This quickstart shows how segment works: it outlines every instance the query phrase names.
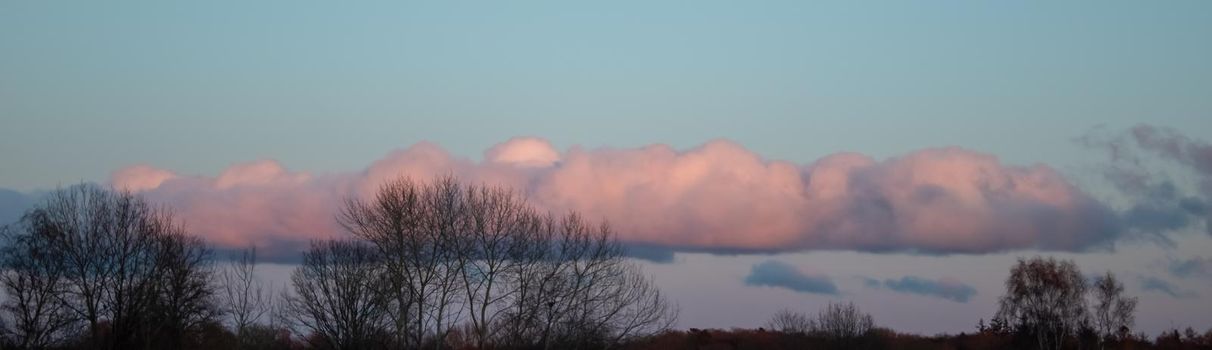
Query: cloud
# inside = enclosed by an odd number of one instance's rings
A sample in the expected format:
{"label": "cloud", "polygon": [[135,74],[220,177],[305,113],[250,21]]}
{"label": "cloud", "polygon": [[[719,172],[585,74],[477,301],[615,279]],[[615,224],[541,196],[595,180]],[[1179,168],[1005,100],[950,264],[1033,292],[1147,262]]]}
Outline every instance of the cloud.
{"label": "cloud", "polygon": [[523,167],[550,167],[560,160],[559,152],[546,140],[530,137],[519,137],[493,147],[485,152],[484,159],[490,162],[513,165]]}
{"label": "cloud", "polygon": [[1001,163],[997,157],[955,147],[926,149],[879,161],[857,153],[837,153],[805,165],[766,159],[731,141],[717,140],[683,151],[659,144],[627,149],[587,149],[575,147],[560,152],[544,139],[515,138],[490,148],[480,162],[453,155],[434,143],[423,142],[392,152],[359,171],[318,175],[293,171],[271,159],[237,164],[214,176],[191,176],[143,165],[122,169],[112,174],[111,185],[142,192],[147,198],[173,206],[192,229],[220,245],[231,247],[337,236],[342,234],[332,218],[338,204],[348,196],[370,196],[382,181],[404,175],[423,180],[448,173],[470,182],[510,186],[524,193],[538,209],[560,212],[575,209],[590,218],[608,219],[625,243],[689,251],[728,252],[775,252],[817,250],[849,250],[873,252],[952,253],[985,253],[1027,249],[1075,251],[1106,245],[1118,236],[1117,215],[1046,165],[1015,166]]}
{"label": "cloud", "polygon": [[793,266],[776,260],[769,260],[753,266],[749,274],[744,281],[745,285],[756,286],[763,286],[779,288],[783,288],[802,293],[837,295],[838,291],[836,286],[828,276],[820,275],[810,275],[800,271]]}
{"label": "cloud", "polygon": [[[302,263],[302,255],[299,253],[308,249],[311,242],[293,241],[289,241],[271,242],[257,245],[256,250],[257,263],[287,264],[294,265]],[[248,246],[219,246],[214,249],[214,256],[218,259],[225,261],[239,261],[248,248]]]}
{"label": "cloud", "polygon": [[[1121,215],[1121,225],[1126,231],[1150,238],[1166,241],[1162,233],[1200,227],[1205,232],[1212,236],[1212,206],[1208,203],[1212,195],[1212,146],[1203,141],[1193,139],[1173,130],[1149,125],[1139,125],[1121,133],[1108,133],[1100,128],[1078,140],[1087,146],[1103,150],[1109,155],[1109,163],[1104,166],[1103,176],[1132,202]],[[1194,186],[1180,186],[1174,178],[1194,178]],[[1181,171],[1181,176],[1173,176],[1162,169]],[[1165,161],[1169,167],[1158,166],[1154,159]]]}
{"label": "cloud", "polygon": [[1132,136],[1140,147],[1181,163],[1190,167],[1197,172],[1206,176],[1212,176],[1212,146],[1205,142],[1190,138],[1172,129],[1155,127],[1150,125],[1138,125],[1131,130]]}
{"label": "cloud", "polygon": [[626,244],[624,247],[626,256],[655,263],[674,263],[675,251],[669,247],[641,244]]}
{"label": "cloud", "polygon": [[1176,162],[1186,167],[1199,177],[1198,186],[1203,198],[1186,197],[1181,200],[1179,205],[1186,213],[1203,220],[1205,229],[1208,234],[1212,236],[1212,206],[1207,205],[1207,198],[1212,197],[1212,146],[1203,141],[1192,139],[1176,131],[1166,128],[1159,128],[1148,125],[1141,125],[1132,129],[1132,136],[1139,147]]}
{"label": "cloud", "polygon": [[972,296],[976,295],[976,289],[966,284],[954,280],[943,278],[945,279],[934,280],[913,276],[906,276],[899,279],[887,279],[882,281],[871,279],[865,279],[865,283],[868,287],[875,288],[884,288],[901,293],[922,295],[932,297],[940,298],[962,303],[968,302]]}
{"label": "cloud", "polygon": [[1181,260],[1175,260],[1170,263],[1169,270],[1172,275],[1182,278],[1204,278],[1212,283],[1212,259],[1203,257],[1193,257],[1193,258]]}
{"label": "cloud", "polygon": [[1142,277],[1140,282],[1141,284],[1141,288],[1146,291],[1154,291],[1166,294],[1174,298],[1191,298],[1198,297],[1197,293],[1182,290],[1168,282],[1155,277]]}
{"label": "cloud", "polygon": [[0,188],[0,226],[7,225],[18,221],[26,210],[34,204],[34,198],[30,195],[8,189]]}
{"label": "cloud", "polygon": [[158,188],[162,184],[167,181],[177,177],[177,175],[170,171],[156,168],[146,165],[136,165],[121,169],[112,174],[112,178],[111,185],[115,188],[122,190],[127,190],[136,192]]}

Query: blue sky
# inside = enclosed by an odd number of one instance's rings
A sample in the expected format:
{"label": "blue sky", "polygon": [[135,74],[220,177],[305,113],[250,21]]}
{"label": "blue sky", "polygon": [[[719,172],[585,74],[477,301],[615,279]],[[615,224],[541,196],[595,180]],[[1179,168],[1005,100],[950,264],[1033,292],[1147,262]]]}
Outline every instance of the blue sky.
{"label": "blue sky", "polygon": [[[1212,3],[1197,1],[1154,3],[1124,1],[999,3],[954,1],[865,3],[624,1],[593,4],[562,2],[370,2],[351,4],[300,1],[104,2],[0,2],[0,187],[26,193],[83,181],[108,182],[112,172],[140,163],[190,176],[216,176],[235,163],[271,159],[292,171],[323,175],[359,171],[390,152],[427,139],[457,156],[481,159],[481,152],[516,136],[539,136],[561,151],[574,146],[630,149],[660,142],[684,151],[722,137],[764,158],[806,164],[841,151],[859,152],[880,160],[932,147],[954,146],[998,156],[1009,165],[1047,164],[1094,197],[1127,206],[1094,171],[1108,157],[1073,141],[1099,126],[1112,135],[1142,123],[1173,129],[1194,140],[1212,139]],[[987,255],[931,256],[841,252],[738,256],[679,253],[674,263],[649,267],[683,304],[686,326],[753,326],[785,304],[800,303],[810,310],[830,298],[852,298],[895,327],[924,332],[969,330],[977,318],[991,315],[1000,280],[1015,255],[1036,254],[1029,250]],[[1212,247],[1202,232],[1175,232],[1172,245],[1127,241],[1115,251],[1074,255],[1083,268],[1121,272],[1143,298],[1140,323],[1151,331],[1174,325],[1212,325],[1212,276],[1166,279],[1195,297],[1179,298],[1151,292],[1136,284],[1137,277],[1163,275],[1170,261],[1206,256]],[[907,276],[964,281],[978,291],[964,304],[936,298],[940,321],[918,325],[911,321],[916,310],[891,306],[912,304],[923,297],[865,288],[863,278],[898,280]],[[810,276],[831,275],[840,291],[836,296],[744,285],[745,272],[768,259],[796,266]],[[706,311],[711,295],[762,301],[763,305],[734,312]],[[1167,165],[1174,177],[1190,191],[1199,184],[1179,165]],[[973,261],[982,271],[954,267],[957,261]],[[882,273],[902,261],[908,267],[894,275]],[[705,289],[737,291],[733,294],[691,293]],[[707,278],[714,273],[735,273],[727,278]]]}

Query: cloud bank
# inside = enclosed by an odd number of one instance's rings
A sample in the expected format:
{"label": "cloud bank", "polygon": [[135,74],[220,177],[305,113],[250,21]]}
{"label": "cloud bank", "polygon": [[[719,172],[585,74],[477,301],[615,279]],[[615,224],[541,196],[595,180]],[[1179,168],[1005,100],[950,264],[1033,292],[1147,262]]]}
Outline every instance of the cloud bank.
{"label": "cloud bank", "polygon": [[804,273],[790,264],[775,260],[769,260],[753,266],[749,274],[744,281],[745,285],[782,288],[802,293],[836,295],[838,291],[836,285],[828,276]]}
{"label": "cloud bank", "polygon": [[869,279],[865,283],[871,288],[883,288],[900,293],[921,295],[949,300],[962,303],[967,302],[978,293],[972,286],[950,279],[941,279],[935,280],[914,276],[906,276],[899,279],[886,279],[882,281]]}
{"label": "cloud bank", "polygon": [[808,164],[769,160],[730,141],[716,140],[685,151],[659,144],[633,149],[555,149],[548,141],[536,138],[514,138],[488,149],[480,161],[455,156],[435,144],[423,142],[395,151],[356,172],[317,175],[289,170],[273,159],[233,165],[216,176],[184,175],[142,164],[113,172],[111,185],[140,192],[150,199],[171,205],[194,231],[222,246],[238,246],[342,235],[332,217],[339,202],[347,196],[368,196],[385,180],[403,175],[422,180],[450,173],[466,181],[510,186],[524,193],[540,209],[555,211],[577,210],[591,218],[608,219],[624,242],[675,249],[732,252],[773,252],[823,249],[877,252],[956,253],[984,253],[1023,249],[1078,251],[1110,242],[1117,234],[1117,215],[1046,165],[1019,166],[1003,164],[994,156],[954,147],[925,149],[881,161],[856,153],[837,153]]}

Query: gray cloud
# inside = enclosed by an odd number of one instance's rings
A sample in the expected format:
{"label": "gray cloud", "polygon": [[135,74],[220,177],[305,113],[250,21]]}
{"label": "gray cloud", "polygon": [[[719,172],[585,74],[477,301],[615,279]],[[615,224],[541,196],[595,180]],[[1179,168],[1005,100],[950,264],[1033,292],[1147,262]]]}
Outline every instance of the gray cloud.
{"label": "gray cloud", "polygon": [[19,220],[24,211],[30,208],[35,201],[34,196],[8,189],[0,188],[0,226],[10,224]]}
{"label": "gray cloud", "polygon": [[1189,259],[1177,260],[1171,261],[1168,269],[1172,275],[1182,278],[1205,278],[1212,282],[1212,258],[1198,257],[1194,257]]}
{"label": "gray cloud", "polygon": [[[1208,204],[1212,194],[1212,145],[1200,140],[1193,139],[1173,130],[1146,125],[1139,125],[1125,132],[1108,134],[1103,130],[1098,130],[1078,139],[1087,146],[1103,150],[1109,155],[1109,163],[1103,167],[1103,176],[1122,193],[1132,200],[1130,207],[1119,214],[1119,225],[1125,231],[1142,237],[1168,241],[1163,233],[1191,228],[1201,229],[1212,236],[1212,207]],[[1195,178],[1194,191],[1182,191],[1172,176],[1154,164],[1158,159],[1176,167],[1187,175],[1178,178]]]}
{"label": "gray cloud", "polygon": [[888,279],[881,281],[873,279],[865,279],[864,283],[870,288],[884,288],[901,293],[921,295],[949,300],[962,303],[968,302],[972,296],[977,294],[976,289],[966,284],[957,281],[946,279],[933,280],[915,276],[906,276],[899,279]]}
{"label": "gray cloud", "polygon": [[752,267],[749,275],[745,278],[744,283],[753,286],[764,286],[789,289],[797,292],[806,293],[835,295],[839,293],[833,281],[827,276],[819,275],[809,275],[802,272],[793,266],[776,260],[768,260]]}
{"label": "gray cloud", "polygon": [[1174,298],[1190,298],[1199,297],[1195,292],[1181,290],[1176,286],[1164,280],[1154,277],[1142,277],[1140,282],[1141,284],[1141,288],[1146,291],[1156,291],[1170,296]]}
{"label": "gray cloud", "polygon": [[1132,135],[1138,146],[1164,158],[1172,160],[1192,171],[1199,176],[1198,186],[1203,198],[1184,198],[1179,206],[1194,217],[1203,221],[1205,232],[1212,236],[1212,211],[1207,204],[1206,198],[1212,197],[1212,146],[1205,141],[1193,139],[1174,130],[1167,128],[1159,128],[1148,125],[1141,125],[1132,129]]}
{"label": "gray cloud", "polygon": [[1190,138],[1172,129],[1155,127],[1150,125],[1138,125],[1131,130],[1132,136],[1140,147],[1151,151],[1189,166],[1203,175],[1212,176],[1212,145],[1200,140]]}
{"label": "gray cloud", "polygon": [[[284,240],[264,244],[260,244],[256,246],[257,260],[260,263],[289,264],[299,264],[302,260],[302,255],[309,247],[309,243],[292,240]],[[214,248],[214,257],[220,261],[235,261],[239,260],[247,247],[227,247],[219,246]]]}
{"label": "gray cloud", "polygon": [[674,262],[674,250],[668,247],[644,244],[624,244],[625,251],[625,255],[632,258],[643,260],[655,263],[660,263],[665,264]]}

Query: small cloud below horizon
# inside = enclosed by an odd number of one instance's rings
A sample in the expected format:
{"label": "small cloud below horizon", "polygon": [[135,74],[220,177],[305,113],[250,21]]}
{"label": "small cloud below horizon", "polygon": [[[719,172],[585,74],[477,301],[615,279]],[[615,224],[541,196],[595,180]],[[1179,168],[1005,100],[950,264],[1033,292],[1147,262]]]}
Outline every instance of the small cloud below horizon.
{"label": "small cloud below horizon", "polygon": [[806,273],[792,265],[776,260],[767,260],[752,267],[750,273],[744,280],[745,284],[751,286],[760,286],[786,289],[801,293],[833,295],[838,295],[838,289],[832,279],[825,275]]}
{"label": "small cloud below horizon", "polygon": [[975,288],[967,284],[947,278],[934,280],[916,276],[905,276],[898,279],[888,279],[880,280],[869,278],[864,278],[864,283],[867,287],[875,289],[884,289],[903,294],[912,294],[948,300],[961,303],[966,303],[978,293]]}

